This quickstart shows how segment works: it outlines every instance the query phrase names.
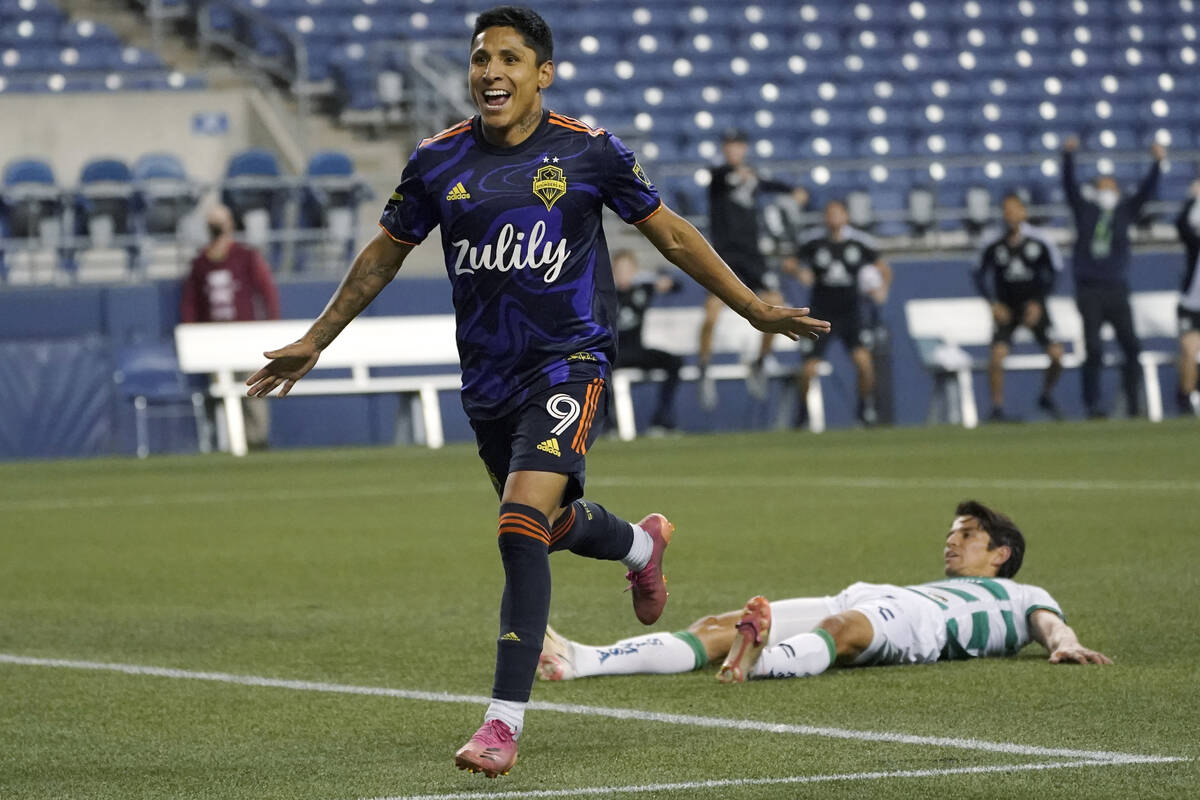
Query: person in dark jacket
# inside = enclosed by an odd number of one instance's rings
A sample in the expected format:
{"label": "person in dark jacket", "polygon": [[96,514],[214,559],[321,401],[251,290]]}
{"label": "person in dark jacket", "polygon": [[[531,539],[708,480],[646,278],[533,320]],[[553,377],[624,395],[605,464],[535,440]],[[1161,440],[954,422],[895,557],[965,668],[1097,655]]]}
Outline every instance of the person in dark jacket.
{"label": "person in dark jacket", "polygon": [[[712,168],[709,189],[710,235],[713,248],[729,265],[737,276],[765,302],[778,305],[784,302],[778,275],[770,269],[760,248],[758,198],[764,193],[791,193],[796,202],[802,204],[807,195],[804,190],[767,177],[747,162],[749,147],[747,134],[738,129],[731,129],[723,135],[723,153],[725,164]],[[706,371],[711,358],[715,326],[723,305],[715,295],[707,298],[699,339],[700,395],[701,405],[709,411],[717,405],[716,386]],[[763,364],[772,347],[773,334],[764,334],[757,358],[751,363],[747,386],[751,396],[762,400],[768,390]]]}
{"label": "person in dark jacket", "polygon": [[1197,360],[1200,355],[1200,179],[1191,184],[1188,199],[1183,206],[1176,220],[1176,228],[1185,247],[1185,268],[1180,290],[1181,295],[1178,310],[1180,352],[1178,405],[1181,413],[1200,416],[1200,391]]}
{"label": "person in dark jacket", "polygon": [[1137,219],[1142,206],[1155,192],[1165,151],[1157,142],[1150,148],[1154,163],[1134,194],[1123,199],[1116,179],[1106,175],[1097,178],[1091,196],[1086,196],[1076,180],[1074,155],[1080,145],[1077,137],[1070,137],[1064,144],[1062,177],[1066,196],[1074,218],[1076,239],[1073,250],[1073,267],[1077,303],[1083,323],[1086,357],[1082,371],[1083,399],[1089,418],[1102,418],[1108,415],[1101,404],[1100,380],[1104,352],[1099,330],[1105,321],[1111,324],[1123,353],[1122,382],[1129,416],[1138,415],[1140,380],[1139,364],[1140,344],[1134,329],[1129,294],[1128,274],[1131,250],[1128,229]]}

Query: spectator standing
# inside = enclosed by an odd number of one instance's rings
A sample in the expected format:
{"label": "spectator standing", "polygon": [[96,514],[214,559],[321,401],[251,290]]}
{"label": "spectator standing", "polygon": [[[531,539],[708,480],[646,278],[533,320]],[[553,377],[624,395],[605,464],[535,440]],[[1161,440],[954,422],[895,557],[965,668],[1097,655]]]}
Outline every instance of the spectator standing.
{"label": "spectator standing", "polygon": [[672,278],[663,274],[639,280],[637,259],[632,251],[622,250],[613,255],[613,269],[618,305],[617,327],[618,341],[616,366],[663,370],[666,374],[665,380],[661,382],[657,404],[651,418],[650,435],[661,435],[676,429],[675,400],[684,358],[676,354],[644,346],[643,333],[645,315],[656,294],[673,292],[680,288]]}
{"label": "spectator standing", "polygon": [[979,265],[972,276],[980,293],[990,304],[995,327],[991,348],[989,371],[993,421],[1004,421],[1008,419],[1004,411],[1004,358],[1008,355],[1015,330],[1020,326],[1026,326],[1050,359],[1037,406],[1056,419],[1061,415],[1051,393],[1062,372],[1063,346],[1054,339],[1053,326],[1048,313],[1047,299],[1062,269],[1062,259],[1057,247],[1042,233],[1028,224],[1026,206],[1017,194],[1009,194],[1004,198],[1002,212],[1006,227],[1005,232],[986,246],[982,252]]}
{"label": "spectator standing", "polygon": [[1073,250],[1073,270],[1076,287],[1076,298],[1083,324],[1086,358],[1082,369],[1083,401],[1089,418],[1103,418],[1108,415],[1101,404],[1100,376],[1103,363],[1103,346],[1099,332],[1104,321],[1112,325],[1123,354],[1122,381],[1128,415],[1135,416],[1139,413],[1140,370],[1139,365],[1140,343],[1134,329],[1129,294],[1128,274],[1131,250],[1128,229],[1137,218],[1143,205],[1156,190],[1165,149],[1157,143],[1150,148],[1154,163],[1134,194],[1123,199],[1117,181],[1109,175],[1096,178],[1093,199],[1086,199],[1075,177],[1075,153],[1079,146],[1078,137],[1071,136],[1064,144],[1062,177],[1066,196],[1074,218],[1076,238]]}
{"label": "spectator standing", "polygon": [[800,281],[811,288],[811,302],[821,302],[831,324],[831,334],[807,349],[801,369],[797,376],[797,427],[807,422],[806,397],[811,380],[815,377],[829,343],[834,337],[841,340],[856,368],[858,400],[857,417],[864,425],[874,425],[879,421],[875,403],[875,373],[871,350],[878,306],[885,302],[893,273],[878,251],[872,237],[848,225],[848,212],[842,200],[832,200],[825,207],[825,226],[801,241],[798,248],[799,266],[795,268]]}
{"label": "spectator standing", "polygon": [[1185,267],[1178,310],[1179,338],[1180,345],[1178,406],[1181,413],[1200,416],[1200,393],[1197,360],[1200,355],[1200,201],[1200,179],[1191,184],[1188,198],[1176,220],[1176,226],[1185,248]]}
{"label": "spectator standing", "polygon": [[[747,163],[748,139],[744,131],[733,129],[723,135],[724,164],[712,169],[709,188],[710,236],[713,247],[739,278],[762,300],[773,305],[784,304],[778,275],[770,270],[760,247],[758,198],[763,193],[794,193],[798,204],[803,204],[807,197],[803,190],[765,176]],[[714,409],[718,401],[715,383],[706,373],[712,353],[714,329],[723,304],[719,298],[710,294],[706,301],[699,342],[700,392],[701,405],[708,410]],[[752,362],[747,384],[750,395],[760,400],[766,393],[765,358],[770,353],[774,334],[764,334],[757,358]]]}
{"label": "spectator standing", "polygon": [[[183,284],[180,314],[183,323],[270,320],[280,319],[279,295],[267,263],[257,251],[234,240],[235,223],[230,208],[216,204],[205,217],[210,241],[192,261],[189,273]],[[248,445],[253,449],[266,448],[270,423],[269,408],[265,399],[247,398],[243,400]],[[210,419],[215,418],[216,404],[210,397],[208,408]]]}

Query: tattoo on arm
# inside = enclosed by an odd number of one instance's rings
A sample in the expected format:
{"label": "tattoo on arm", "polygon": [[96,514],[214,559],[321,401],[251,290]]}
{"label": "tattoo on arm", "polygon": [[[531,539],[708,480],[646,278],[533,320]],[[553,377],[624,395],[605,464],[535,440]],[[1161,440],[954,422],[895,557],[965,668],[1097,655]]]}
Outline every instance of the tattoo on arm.
{"label": "tattoo on arm", "polygon": [[309,330],[308,336],[318,348],[325,349],[353,319],[366,308],[369,304],[395,276],[400,266],[400,262],[389,264],[375,260],[368,251],[364,251],[355,262],[327,307]]}

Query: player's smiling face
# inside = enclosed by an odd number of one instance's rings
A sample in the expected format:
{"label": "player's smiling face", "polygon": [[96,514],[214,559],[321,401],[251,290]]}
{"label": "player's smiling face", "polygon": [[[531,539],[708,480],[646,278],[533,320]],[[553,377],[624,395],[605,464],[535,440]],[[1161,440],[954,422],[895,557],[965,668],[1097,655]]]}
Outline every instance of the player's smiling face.
{"label": "player's smiling face", "polygon": [[990,550],[991,537],[980,525],[977,519],[971,516],[960,516],[955,518],[945,543],[944,552],[945,574],[954,577],[995,577],[1000,565],[1006,561],[1010,552],[1007,547],[998,547]]}
{"label": "player's smiling face", "polygon": [[540,120],[542,105],[540,92],[552,83],[554,72],[553,62],[548,60],[539,65],[535,51],[527,45],[521,33],[510,27],[490,27],[474,38],[470,57],[469,86],[473,101],[480,114],[485,136],[494,143],[509,147],[518,144],[531,134]]}

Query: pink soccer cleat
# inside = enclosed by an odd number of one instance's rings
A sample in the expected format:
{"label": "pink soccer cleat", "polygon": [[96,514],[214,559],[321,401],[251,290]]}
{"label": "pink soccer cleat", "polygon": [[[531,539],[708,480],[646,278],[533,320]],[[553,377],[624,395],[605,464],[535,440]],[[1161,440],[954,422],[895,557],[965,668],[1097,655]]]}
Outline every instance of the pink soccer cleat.
{"label": "pink soccer cleat", "polygon": [[454,757],[455,767],[472,773],[481,772],[488,778],[495,778],[501,775],[507,775],[517,759],[518,745],[515,737],[508,725],[496,718],[485,722],[464,746],[457,751]]}
{"label": "pink soccer cleat", "polygon": [[640,571],[629,571],[626,576],[632,594],[633,604],[636,616],[645,625],[651,625],[659,619],[664,610],[668,594],[666,587],[666,579],[662,572],[663,555],[674,530],[674,525],[670,523],[664,515],[653,512],[637,524],[653,538],[653,549],[647,565]]}
{"label": "pink soccer cleat", "polygon": [[733,644],[716,676],[719,682],[727,684],[744,682],[750,669],[757,660],[767,641],[771,622],[771,611],[769,601],[764,596],[755,596],[747,602],[740,621],[735,626],[736,632]]}

